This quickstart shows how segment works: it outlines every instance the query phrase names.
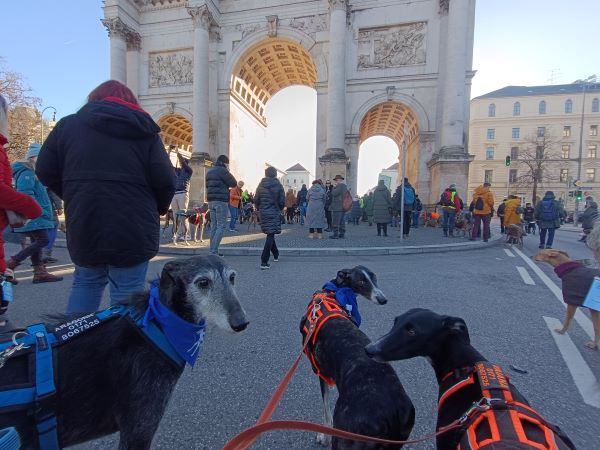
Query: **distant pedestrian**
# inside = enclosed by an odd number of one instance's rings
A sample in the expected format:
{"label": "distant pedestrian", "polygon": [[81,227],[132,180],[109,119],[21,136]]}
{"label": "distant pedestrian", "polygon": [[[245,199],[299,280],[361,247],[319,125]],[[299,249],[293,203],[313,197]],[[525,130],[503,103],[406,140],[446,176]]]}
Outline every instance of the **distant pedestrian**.
{"label": "distant pedestrian", "polygon": [[441,195],[439,203],[442,208],[442,213],[443,233],[445,237],[454,237],[454,230],[457,216],[460,212],[463,206],[462,200],[460,198],[457,193],[455,184],[451,184]]}
{"label": "distant pedestrian", "polygon": [[365,209],[369,226],[373,226],[373,192],[370,192],[366,195],[365,200]]}
{"label": "distant pedestrian", "polygon": [[521,225],[522,221],[520,211],[522,211],[521,202],[520,198],[511,194],[506,202],[504,213],[504,223],[505,229],[513,225]]}
{"label": "distant pedestrian", "polygon": [[269,166],[265,171],[265,176],[260,182],[255,195],[255,205],[258,210],[259,219],[262,232],[267,235],[261,258],[261,270],[270,269],[269,259],[271,252],[276,263],[279,259],[279,252],[275,240],[275,235],[281,233],[281,212],[285,205],[285,196],[283,187],[277,179],[277,170],[273,167]]}
{"label": "distant pedestrian", "polygon": [[13,255],[7,263],[8,268],[14,269],[30,256],[34,272],[33,283],[41,283],[62,281],[63,277],[53,275],[48,272],[43,261],[43,250],[49,243],[48,231],[54,229],[55,224],[53,208],[45,186],[39,180],[34,171],[41,145],[34,143],[29,146],[24,160],[15,162],[12,166],[13,175],[16,190],[24,194],[30,195],[42,208],[42,215],[19,228],[15,228],[14,232],[30,238],[31,243],[15,255]]}
{"label": "distant pedestrian", "polygon": [[241,206],[242,193],[242,189],[244,185],[244,181],[238,181],[236,186],[229,189],[229,207],[230,217],[229,232],[237,232],[236,225],[238,219]]}
{"label": "distant pedestrian", "polygon": [[539,247],[540,249],[545,248],[547,249],[552,248],[555,232],[556,229],[560,228],[561,217],[564,216],[564,210],[560,202],[556,201],[554,193],[548,190],[545,194],[543,199],[536,204],[534,215],[538,223],[540,230],[540,242]]}
{"label": "distant pedestrian", "polygon": [[63,209],[63,202],[54,192],[47,188],[47,192],[52,206],[54,222],[54,228],[48,230],[49,243],[42,251],[42,261],[44,264],[55,263],[59,261],[52,256],[55,243],[60,222],[59,216],[62,215]]}
{"label": "distant pedestrian", "polygon": [[332,199],[330,208],[332,215],[332,226],[333,234],[329,237],[332,239],[341,239],[345,238],[346,225],[344,220],[345,212],[343,205],[345,196],[348,189],[344,181],[344,177],[340,175],[336,175],[333,180],[335,185],[331,191]]}
{"label": "distant pedestrian", "polygon": [[[398,186],[394,195],[393,206],[399,213],[401,210],[402,199],[404,203],[404,215],[400,219],[402,222],[402,229],[403,237],[407,238],[409,235],[412,219],[412,210],[413,212],[416,196],[415,188],[409,182],[408,178],[404,178],[404,182],[399,186]],[[402,198],[402,193],[404,193],[404,198]]]}
{"label": "distant pedestrian", "polygon": [[318,239],[323,239],[323,230],[327,225],[325,210],[326,192],[321,180],[315,180],[307,193],[307,200],[308,202],[306,218],[306,222],[309,229],[309,238],[314,238],[315,232]]}
{"label": "distant pedestrian", "polygon": [[387,231],[387,226],[391,219],[392,201],[390,191],[385,184],[384,180],[379,180],[378,184],[373,193],[373,198],[371,204],[371,209],[369,212],[377,226],[377,236],[388,236]]}
{"label": "distant pedestrian", "polygon": [[326,180],[325,185],[326,196],[325,201],[325,212],[327,223],[327,228],[324,230],[327,232],[332,232],[332,218],[331,207],[332,195],[331,193],[333,188],[332,184],[330,180]]}
{"label": "distant pedestrian", "polygon": [[300,225],[304,225],[305,218],[306,214],[307,200],[306,198],[307,194],[307,189],[306,184],[303,184],[297,195],[296,203],[299,210],[300,218]]}
{"label": "distant pedestrian", "polygon": [[286,215],[287,223],[289,224],[293,223],[294,218],[296,201],[296,197],[293,191],[293,189],[289,188],[286,194],[285,199],[285,203]]}
{"label": "distant pedestrian", "polygon": [[593,197],[587,197],[585,204],[585,209],[582,215],[581,215],[583,234],[579,241],[585,242],[587,237],[593,228],[595,223],[598,218],[598,207],[597,202],[593,201]]}
{"label": "distant pedestrian", "polygon": [[166,214],[175,191],[175,173],[159,134],[160,128],[139,105],[137,99],[130,89],[118,81],[110,80],[100,85],[89,94],[88,101],[77,113],[61,118],[44,143],[35,169],[41,181],[64,200],[68,249],[75,266],[73,284],[67,308],[68,313],[95,311],[99,308],[106,285],[110,285],[110,303],[115,304],[145,288],[148,263],[158,252],[160,236],[160,215]]}
{"label": "distant pedestrian", "polygon": [[499,218],[500,222],[501,234],[505,233],[504,215],[506,204],[505,204],[508,199],[509,198],[504,198],[502,202],[498,207],[497,214]]}
{"label": "distant pedestrian", "polygon": [[228,171],[229,159],[226,155],[220,155],[217,159],[214,166],[206,172],[206,179],[207,199],[209,207],[211,224],[210,231],[210,254],[215,254],[222,256],[219,252],[219,246],[225,231],[230,197],[229,189],[236,186],[237,182],[233,175]]}
{"label": "distant pedestrian", "polygon": [[177,162],[175,168],[175,193],[171,202],[171,207],[175,220],[173,238],[173,243],[176,244],[178,239],[185,240],[188,233],[188,222],[184,216],[178,216],[177,213],[188,209],[189,199],[189,191],[190,181],[193,174],[193,170],[189,164],[188,160],[181,155],[175,145],[171,145],[169,150],[175,150],[177,155]]}
{"label": "distant pedestrian", "polygon": [[412,218],[412,227],[414,228],[418,228],[419,226],[419,219],[422,209],[423,209],[421,200],[420,200],[418,195],[415,195],[415,201],[413,213]]}
{"label": "distant pedestrian", "polygon": [[470,209],[473,215],[473,223],[472,232],[470,240],[474,240],[478,238],[482,223],[483,221],[483,241],[487,243],[491,235],[490,230],[490,225],[491,217],[494,205],[494,199],[490,189],[491,184],[486,182],[475,189]]}
{"label": "distant pedestrian", "polygon": [[362,216],[362,209],[360,203],[361,201],[359,196],[357,195],[356,194],[352,203],[352,208],[350,212],[350,214],[351,220],[354,225],[358,225],[360,224],[360,220]]}
{"label": "distant pedestrian", "polygon": [[531,203],[527,202],[525,207],[523,211],[523,219],[525,223],[526,229],[526,233],[530,234],[531,233],[535,233],[535,229],[536,227],[534,214],[535,210],[532,206]]}

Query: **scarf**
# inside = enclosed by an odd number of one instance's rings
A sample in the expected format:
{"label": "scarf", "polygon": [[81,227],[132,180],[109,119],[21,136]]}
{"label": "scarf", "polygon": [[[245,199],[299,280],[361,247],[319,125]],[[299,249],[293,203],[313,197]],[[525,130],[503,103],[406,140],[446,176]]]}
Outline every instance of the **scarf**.
{"label": "scarf", "polygon": [[334,292],[336,300],[341,307],[350,313],[351,317],[359,328],[361,323],[361,318],[358,307],[357,302],[357,297],[355,292],[350,288],[340,288],[330,281],[326,283],[323,287],[323,289]]}
{"label": "scarf", "polygon": [[554,270],[558,277],[562,279],[563,276],[567,273],[574,269],[581,267],[583,267],[583,264],[577,261],[568,261],[554,268]]}
{"label": "scarf", "polygon": [[177,354],[191,366],[193,367],[199,354],[203,340],[206,326],[204,321],[195,324],[185,321],[170,310],[160,301],[158,289],[158,279],[150,285],[152,285],[150,292],[148,307],[145,313],[142,323],[142,327],[146,327],[153,320],[158,325]]}

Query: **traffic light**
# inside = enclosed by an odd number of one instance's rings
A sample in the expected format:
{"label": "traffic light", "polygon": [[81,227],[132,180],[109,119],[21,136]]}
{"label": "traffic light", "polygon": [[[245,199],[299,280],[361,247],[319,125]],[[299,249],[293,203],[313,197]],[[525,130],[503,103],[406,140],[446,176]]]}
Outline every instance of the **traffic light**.
{"label": "traffic light", "polygon": [[569,197],[572,198],[574,197],[574,191],[569,191],[568,194]]}
{"label": "traffic light", "polygon": [[575,193],[575,197],[578,202],[582,201],[583,197],[582,192],[581,190],[577,190]]}
{"label": "traffic light", "polygon": [[510,167],[511,163],[511,158],[508,154],[505,159],[505,165],[508,167]]}

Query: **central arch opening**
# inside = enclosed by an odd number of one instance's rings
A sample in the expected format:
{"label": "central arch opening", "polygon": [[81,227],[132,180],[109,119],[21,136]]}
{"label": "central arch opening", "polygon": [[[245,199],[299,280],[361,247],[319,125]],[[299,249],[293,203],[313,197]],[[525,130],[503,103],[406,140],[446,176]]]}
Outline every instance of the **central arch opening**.
{"label": "central arch opening", "polygon": [[[311,56],[302,45],[287,39],[273,38],[262,42],[247,50],[234,68],[231,80],[230,123],[230,154],[231,168],[238,178],[245,181],[249,191],[253,191],[264,174],[265,166],[272,165],[279,169],[280,178],[286,189],[286,172],[298,164],[313,176],[315,172],[316,132],[316,93],[317,69]],[[312,178],[307,175],[307,182]]]}

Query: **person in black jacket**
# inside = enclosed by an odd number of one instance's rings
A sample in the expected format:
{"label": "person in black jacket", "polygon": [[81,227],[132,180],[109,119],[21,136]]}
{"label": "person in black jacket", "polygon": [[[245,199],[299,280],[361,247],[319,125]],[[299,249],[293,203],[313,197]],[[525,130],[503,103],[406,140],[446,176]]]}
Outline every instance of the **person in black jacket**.
{"label": "person in black jacket", "polygon": [[262,179],[257,188],[254,201],[255,206],[258,210],[261,228],[262,232],[267,235],[263,251],[261,257],[261,265],[261,270],[270,269],[269,258],[272,252],[274,259],[277,263],[279,256],[279,252],[275,242],[275,234],[281,234],[281,212],[285,205],[285,196],[283,187],[277,179],[277,170],[273,167],[268,167],[265,171],[265,178]]}
{"label": "person in black jacket", "polygon": [[229,209],[229,201],[230,195],[229,188],[233,188],[237,185],[237,181],[228,170],[229,158],[225,155],[220,155],[217,159],[214,166],[206,173],[206,179],[207,199],[209,207],[211,223],[210,234],[210,254],[216,254],[223,257],[219,252],[219,246],[225,231],[227,216]]}
{"label": "person in black jacket", "polygon": [[306,214],[306,209],[308,204],[307,201],[307,194],[308,192],[306,184],[303,184],[297,195],[297,204],[300,214],[300,225],[304,225],[305,218]]}
{"label": "person in black jacket", "polygon": [[62,118],[51,132],[40,151],[35,171],[41,182],[64,200],[66,217],[68,250],[75,265],[75,274],[67,308],[68,313],[95,311],[99,307],[105,287],[110,282],[111,305],[117,303],[133,293],[144,289],[148,261],[157,254],[159,246],[160,216],[168,211],[175,188],[174,171],[159,135],[160,128],[138,104],[136,97],[127,87],[118,81],[110,80],[100,85],[89,94],[88,101],[77,113]]}

